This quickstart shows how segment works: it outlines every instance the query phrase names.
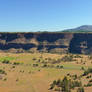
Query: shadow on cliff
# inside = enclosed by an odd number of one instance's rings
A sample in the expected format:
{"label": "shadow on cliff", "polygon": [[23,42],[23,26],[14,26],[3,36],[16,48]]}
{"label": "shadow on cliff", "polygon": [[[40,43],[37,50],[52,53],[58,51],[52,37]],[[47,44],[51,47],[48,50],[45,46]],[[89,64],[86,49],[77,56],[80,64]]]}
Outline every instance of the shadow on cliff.
{"label": "shadow on cliff", "polygon": [[70,41],[69,50],[70,53],[81,54],[88,54],[92,53],[92,34],[89,34],[85,33],[87,34],[80,33],[78,34],[74,34],[72,40]]}

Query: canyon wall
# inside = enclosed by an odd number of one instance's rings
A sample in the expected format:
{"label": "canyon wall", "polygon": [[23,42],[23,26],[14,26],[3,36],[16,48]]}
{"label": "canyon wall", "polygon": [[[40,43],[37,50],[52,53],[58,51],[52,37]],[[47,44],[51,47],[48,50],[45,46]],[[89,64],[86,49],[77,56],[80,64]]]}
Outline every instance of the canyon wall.
{"label": "canyon wall", "polygon": [[80,53],[85,54],[91,54],[92,52],[92,33],[60,33],[52,32],[54,33],[48,32],[42,32],[44,33],[38,32],[34,33],[28,32],[30,33],[0,33],[0,51],[7,52],[14,52],[18,53],[27,52],[42,52],[59,53],[71,53],[82,54]]}

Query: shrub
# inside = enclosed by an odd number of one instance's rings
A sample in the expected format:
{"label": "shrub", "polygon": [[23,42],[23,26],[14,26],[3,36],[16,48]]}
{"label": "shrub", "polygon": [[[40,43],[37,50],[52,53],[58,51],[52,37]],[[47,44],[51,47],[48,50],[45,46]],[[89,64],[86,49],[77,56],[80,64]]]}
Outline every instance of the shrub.
{"label": "shrub", "polygon": [[77,92],[84,92],[84,88],[83,87],[79,87],[81,88],[78,88]]}
{"label": "shrub", "polygon": [[74,55],[68,55],[64,56],[61,60],[65,62],[69,62],[74,61],[73,56]]}
{"label": "shrub", "polygon": [[10,63],[9,60],[3,60],[2,63],[9,64]]}
{"label": "shrub", "polygon": [[37,58],[33,58],[34,62],[36,59]]}
{"label": "shrub", "polygon": [[42,61],[40,60],[39,58],[38,62]]}
{"label": "shrub", "polygon": [[90,76],[85,77],[87,78],[91,78],[91,74]]}
{"label": "shrub", "polygon": [[55,92],[56,91],[60,92],[60,88],[55,88]]}
{"label": "shrub", "polygon": [[92,59],[92,55],[91,55],[87,57],[90,59]]}
{"label": "shrub", "polygon": [[91,80],[88,81],[91,82],[92,82],[92,78]]}
{"label": "shrub", "polygon": [[50,88],[50,90],[54,88],[56,86],[53,84],[51,84],[49,90]]}
{"label": "shrub", "polygon": [[13,65],[19,65],[21,63],[17,62],[14,62]]}
{"label": "shrub", "polygon": [[63,66],[60,66],[60,68],[63,68]]}
{"label": "shrub", "polygon": [[20,80],[18,79],[17,77],[16,82]]}
{"label": "shrub", "polygon": [[56,68],[63,68],[63,66],[57,65]]}
{"label": "shrub", "polygon": [[81,56],[77,54],[77,55],[74,56],[74,58],[82,58],[82,56]]}
{"label": "shrub", "polygon": [[72,76],[75,81],[77,79],[77,75],[76,74]]}
{"label": "shrub", "polygon": [[61,61],[61,59],[57,59],[59,60],[54,60],[53,59],[52,64],[60,63]]}
{"label": "shrub", "polygon": [[45,64],[41,67],[49,67],[47,66],[49,65]]}
{"label": "shrub", "polygon": [[88,75],[90,73],[92,73],[92,68],[88,68],[88,69],[84,71],[83,76]]}
{"label": "shrub", "polygon": [[7,79],[8,78],[4,78],[3,81],[6,81]]}
{"label": "shrub", "polygon": [[74,81],[73,83],[74,87],[78,87],[82,86],[82,85],[81,81]]}
{"label": "shrub", "polygon": [[84,67],[81,67],[81,70],[85,70]]}
{"label": "shrub", "polygon": [[12,66],[12,68],[15,68],[15,66]]}
{"label": "shrub", "polygon": [[40,69],[37,71],[42,71]]}
{"label": "shrub", "polygon": [[56,85],[60,87],[62,84],[62,82],[59,78],[56,82]]}
{"label": "shrub", "polygon": [[83,86],[88,87],[92,86],[92,83],[87,83],[89,84]]}
{"label": "shrub", "polygon": [[61,84],[62,90],[62,92],[70,92],[71,91],[70,88],[70,81],[66,78],[68,77],[64,77],[64,79],[62,81],[62,86]]}
{"label": "shrub", "polygon": [[38,67],[38,64],[33,64],[33,67]]}
{"label": "shrub", "polygon": [[0,74],[6,74],[4,70],[0,69]]}

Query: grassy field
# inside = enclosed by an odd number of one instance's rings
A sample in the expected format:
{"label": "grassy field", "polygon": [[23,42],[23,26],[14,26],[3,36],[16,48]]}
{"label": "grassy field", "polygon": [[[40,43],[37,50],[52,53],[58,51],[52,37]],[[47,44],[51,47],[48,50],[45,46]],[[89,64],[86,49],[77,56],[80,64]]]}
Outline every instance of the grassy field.
{"label": "grassy field", "polygon": [[[61,59],[65,56],[67,55],[65,54],[58,54],[40,53],[22,53],[18,54],[10,53],[0,53],[0,69],[6,72],[4,73],[0,73],[0,92],[56,92],[53,90],[48,90],[52,81],[58,79],[62,79],[65,75],[69,73],[72,74],[77,74],[78,76],[82,74],[83,73],[82,66],[85,69],[92,66],[92,59],[90,59],[88,55],[79,55],[78,57],[74,57],[74,60],[70,61],[66,61],[66,62]],[[85,87],[85,92],[92,92],[92,87]],[[85,79],[85,77],[84,76],[82,80],[84,84],[88,82],[89,81]],[[58,66],[63,66],[63,68],[59,68]],[[74,90],[73,90],[73,92],[78,92]],[[74,55],[72,56],[76,56],[78,55]],[[8,63],[6,62],[7,60],[8,62]],[[79,57],[80,56],[82,57]]]}

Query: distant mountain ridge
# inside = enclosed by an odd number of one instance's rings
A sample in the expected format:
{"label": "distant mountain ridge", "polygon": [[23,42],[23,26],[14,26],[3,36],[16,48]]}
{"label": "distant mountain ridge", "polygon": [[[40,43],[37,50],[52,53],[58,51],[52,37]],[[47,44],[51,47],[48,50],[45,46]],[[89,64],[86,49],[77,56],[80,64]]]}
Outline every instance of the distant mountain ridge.
{"label": "distant mountain ridge", "polygon": [[92,32],[92,25],[83,25],[81,26],[76,28],[63,30],[62,32]]}

